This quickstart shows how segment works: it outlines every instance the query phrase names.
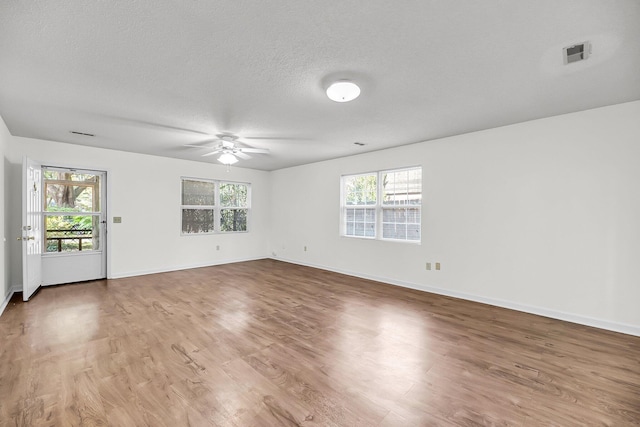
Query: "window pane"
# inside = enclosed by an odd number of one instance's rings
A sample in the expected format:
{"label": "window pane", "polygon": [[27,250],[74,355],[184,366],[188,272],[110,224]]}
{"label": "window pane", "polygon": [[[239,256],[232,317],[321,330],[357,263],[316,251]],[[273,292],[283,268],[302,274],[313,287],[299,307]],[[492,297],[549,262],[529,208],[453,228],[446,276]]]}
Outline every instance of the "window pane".
{"label": "window pane", "polygon": [[182,205],[203,206],[215,206],[215,183],[205,181],[183,180],[182,183]]}
{"label": "window pane", "polygon": [[45,169],[43,166],[43,173],[45,180],[60,180],[81,182],[85,183],[90,182],[97,182],[99,177],[94,174],[89,174],[73,172],[69,170],[59,170],[47,168]]}
{"label": "window pane", "polygon": [[345,199],[344,202],[345,205],[376,205],[377,195],[376,174],[370,174],[368,175],[348,176],[343,178],[343,190]]}
{"label": "window pane", "polygon": [[407,224],[407,240],[416,241],[420,241],[420,225],[418,224]]}
{"label": "window pane", "polygon": [[228,207],[247,207],[248,191],[248,186],[243,184],[227,183],[220,183],[220,202],[221,206]]}
{"label": "window pane", "polygon": [[375,223],[375,209],[366,209],[365,212],[366,212],[365,219],[366,222]]}
{"label": "window pane", "polygon": [[387,223],[383,224],[383,237],[386,238],[394,238],[391,236],[394,236],[395,232],[395,224],[391,223]]}
{"label": "window pane", "polygon": [[421,168],[399,171],[391,171],[383,173],[383,204],[400,206],[410,204],[421,204]]}
{"label": "window pane", "polygon": [[383,222],[394,222],[395,218],[395,214],[393,209],[384,209],[383,212]]}
{"label": "window pane", "polygon": [[397,208],[383,208],[383,238],[391,239],[412,240],[420,241],[420,208],[410,208],[401,207]]}
{"label": "window pane", "polygon": [[353,222],[347,222],[346,227],[345,234],[351,236],[353,236],[355,232],[355,226]]}
{"label": "window pane", "polygon": [[247,231],[247,209],[222,209],[221,212],[220,226],[220,230],[224,232],[235,231]]}
{"label": "window pane", "polygon": [[78,215],[52,216],[46,215],[45,220],[46,234],[45,252],[70,252],[100,250],[100,236],[99,217],[96,215]]}
{"label": "window pane", "polygon": [[399,223],[405,223],[407,222],[406,213],[406,209],[402,208],[398,209],[394,209],[395,214],[394,217],[394,222]]}
{"label": "window pane", "polygon": [[406,209],[407,221],[408,223],[412,223],[419,224],[420,222],[420,209],[416,208],[408,208],[410,209]]}
{"label": "window pane", "polygon": [[45,195],[45,211],[52,212],[96,212],[100,211],[99,200],[99,189],[100,181],[99,176],[92,174],[82,174],[44,169],[43,173],[44,177]]}
{"label": "window pane", "polygon": [[345,227],[344,234],[348,236],[375,237],[375,232],[376,210],[373,208],[346,208],[344,216],[345,222]]}
{"label": "window pane", "polygon": [[214,231],[214,210],[210,209],[182,209],[182,233],[206,233]]}
{"label": "window pane", "polygon": [[408,171],[408,193],[407,197],[409,204],[421,204],[422,198],[421,196],[422,192],[422,173],[421,169],[414,169]]}
{"label": "window pane", "polygon": [[406,240],[406,231],[407,229],[405,224],[383,224],[383,238],[390,239],[395,239]]}
{"label": "window pane", "polygon": [[366,223],[365,226],[365,236],[368,237],[375,237],[375,223]]}
{"label": "window pane", "polygon": [[350,209],[346,209],[346,219],[347,223],[353,222],[355,219],[355,209],[354,209],[348,208]]}

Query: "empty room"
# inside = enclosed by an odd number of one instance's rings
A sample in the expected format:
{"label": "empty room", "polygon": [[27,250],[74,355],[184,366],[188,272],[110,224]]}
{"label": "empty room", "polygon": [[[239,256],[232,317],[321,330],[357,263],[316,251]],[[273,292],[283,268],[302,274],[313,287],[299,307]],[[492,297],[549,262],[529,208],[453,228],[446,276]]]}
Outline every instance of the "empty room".
{"label": "empty room", "polygon": [[640,426],[640,4],[637,0],[481,1],[184,1],[74,2],[55,0],[5,0],[0,3],[0,351],[0,426]]}

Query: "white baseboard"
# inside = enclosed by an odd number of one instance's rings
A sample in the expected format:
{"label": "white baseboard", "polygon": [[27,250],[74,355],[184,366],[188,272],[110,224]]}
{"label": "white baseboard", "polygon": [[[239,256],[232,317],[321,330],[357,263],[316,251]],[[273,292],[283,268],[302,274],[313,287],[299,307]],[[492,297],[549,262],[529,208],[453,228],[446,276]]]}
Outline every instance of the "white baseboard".
{"label": "white baseboard", "polygon": [[4,299],[0,305],[0,316],[1,316],[15,292],[15,287],[11,289],[10,289],[8,294],[6,295]]}
{"label": "white baseboard", "polygon": [[486,297],[434,287],[382,277],[373,276],[329,267],[320,265],[311,264],[279,257],[272,257],[272,259],[285,262],[321,269],[347,275],[426,292],[462,299],[533,314],[578,324],[636,336],[640,336],[640,326],[600,319],[534,306],[519,303],[510,301]]}
{"label": "white baseboard", "polygon": [[[640,326],[632,325],[603,319],[599,319],[515,302],[486,297],[408,282],[401,281],[394,279],[370,275],[344,270],[278,257],[270,257],[275,260],[311,267],[384,283],[402,287],[491,305],[537,315],[569,322],[636,336],[640,336]],[[250,258],[223,260],[213,263],[206,263],[186,265],[162,269],[142,270],[111,275],[110,279],[122,278],[153,274],[226,264],[264,259],[269,257]],[[4,300],[0,306],[0,315],[1,315],[14,293],[23,291],[21,286],[14,286]]]}
{"label": "white baseboard", "polygon": [[213,262],[184,265],[166,268],[134,271],[116,274],[112,274],[108,279],[115,279],[139,276],[151,274],[155,274],[176,271],[220,265],[227,264],[258,260],[268,258],[265,256],[260,257],[221,260],[211,263]]}

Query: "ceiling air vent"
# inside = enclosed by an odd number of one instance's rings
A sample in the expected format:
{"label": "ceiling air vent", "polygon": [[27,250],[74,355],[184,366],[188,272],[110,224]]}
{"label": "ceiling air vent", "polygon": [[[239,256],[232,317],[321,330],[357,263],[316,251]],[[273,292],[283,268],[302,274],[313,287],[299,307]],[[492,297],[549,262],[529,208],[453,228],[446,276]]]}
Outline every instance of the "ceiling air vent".
{"label": "ceiling air vent", "polygon": [[93,137],[96,135],[92,134],[83,132],[75,131],[70,131],[70,133],[83,136]]}
{"label": "ceiling air vent", "polygon": [[591,45],[588,41],[581,43],[577,44],[567,47],[563,48],[564,64],[568,64],[581,61],[588,59],[588,58],[591,53]]}

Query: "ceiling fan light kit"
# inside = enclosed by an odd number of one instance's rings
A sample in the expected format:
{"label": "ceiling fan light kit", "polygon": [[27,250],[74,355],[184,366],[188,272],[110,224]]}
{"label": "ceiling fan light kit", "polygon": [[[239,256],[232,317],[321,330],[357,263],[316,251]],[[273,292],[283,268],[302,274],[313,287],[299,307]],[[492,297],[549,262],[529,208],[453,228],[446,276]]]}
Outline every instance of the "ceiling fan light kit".
{"label": "ceiling fan light kit", "polygon": [[358,85],[350,81],[345,80],[341,80],[333,83],[327,88],[326,93],[328,98],[336,102],[348,102],[353,100],[357,98],[360,94],[360,89]]}
{"label": "ceiling fan light kit", "polygon": [[223,153],[217,160],[222,163],[226,165],[232,165],[239,161],[238,160],[232,153]]}
{"label": "ceiling fan light kit", "polygon": [[[204,157],[213,156],[219,154],[221,155],[216,159],[228,167],[236,163],[242,159],[246,160],[252,158],[246,153],[269,154],[270,150],[265,148],[244,147],[237,144],[238,140],[238,137],[234,135],[222,134],[216,136],[214,139],[208,140],[206,145],[201,143],[199,144],[185,144],[186,147],[211,149],[212,150],[200,156]],[[215,142],[214,146],[208,145]]]}

